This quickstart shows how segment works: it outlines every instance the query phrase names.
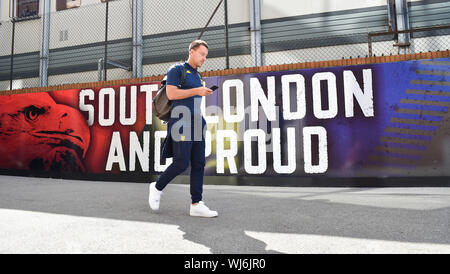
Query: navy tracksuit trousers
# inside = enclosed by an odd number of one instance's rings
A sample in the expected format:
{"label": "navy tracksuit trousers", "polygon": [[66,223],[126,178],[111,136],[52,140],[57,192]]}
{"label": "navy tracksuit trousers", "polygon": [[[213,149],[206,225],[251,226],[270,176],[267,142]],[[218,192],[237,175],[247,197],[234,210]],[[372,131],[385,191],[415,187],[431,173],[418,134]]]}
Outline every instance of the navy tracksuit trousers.
{"label": "navy tracksuit trousers", "polygon": [[[204,167],[206,162],[205,159],[205,141],[203,133],[200,141],[194,140],[194,134],[192,126],[191,134],[191,138],[187,138],[184,140],[176,140],[172,139],[173,159],[173,161],[160,176],[156,182],[156,188],[161,191],[166,187],[169,182],[182,173],[191,165],[190,182],[190,190],[192,203],[197,203],[202,200],[203,185]],[[206,122],[202,119],[203,129],[205,129]],[[167,137],[172,138],[172,136]]]}

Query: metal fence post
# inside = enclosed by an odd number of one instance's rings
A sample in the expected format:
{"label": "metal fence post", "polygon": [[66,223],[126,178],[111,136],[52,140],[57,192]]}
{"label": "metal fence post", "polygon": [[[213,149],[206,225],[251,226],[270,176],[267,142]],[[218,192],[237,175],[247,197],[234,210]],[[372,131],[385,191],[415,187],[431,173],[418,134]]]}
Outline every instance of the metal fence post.
{"label": "metal fence post", "polygon": [[132,22],[133,28],[132,26],[133,46],[133,54],[132,77],[135,78],[139,78],[143,76],[142,64],[143,52],[143,36],[142,38],[143,32],[143,2],[139,0],[133,0],[132,13]]}
{"label": "metal fence post", "polygon": [[49,52],[50,26],[50,0],[43,0],[42,16],[41,21],[42,31],[42,35],[41,37],[42,41],[40,51],[40,72],[39,76],[40,80],[40,87],[48,86],[48,74]]}
{"label": "metal fence post", "polygon": [[109,8],[109,0],[106,0],[105,24],[105,37],[104,62],[104,81],[108,80],[107,79],[107,57],[108,39],[108,26]]}
{"label": "metal fence post", "polygon": [[98,61],[98,81],[103,81],[104,71],[103,73],[104,67],[104,62],[103,58],[100,58]]}
{"label": "metal fence post", "polygon": [[[397,31],[401,31],[409,29],[408,22],[408,15],[407,4],[405,0],[397,0],[395,1],[396,7],[396,15]],[[407,33],[399,33],[398,38],[398,43],[397,45],[399,48],[398,54],[406,54],[408,49],[409,43],[409,34]]]}
{"label": "metal fence post", "polygon": [[252,62],[253,66],[261,66],[262,64],[261,38],[261,22],[260,24],[261,15],[260,0],[250,0],[250,19],[251,41],[251,48]]}
{"label": "metal fence post", "polygon": [[226,69],[228,69],[230,68],[229,55],[229,42],[228,23],[228,1],[226,0],[224,0],[224,12],[225,36],[225,51],[226,65]]}
{"label": "metal fence post", "polygon": [[14,51],[15,33],[15,21],[13,17],[12,22],[12,34],[11,49],[10,66],[10,90],[14,89],[13,88],[14,67]]}
{"label": "metal fence post", "polygon": [[11,47],[10,67],[10,90],[14,89],[13,88],[14,67],[14,58],[15,30],[15,0],[14,2],[13,0],[12,5],[10,1],[10,17],[12,22]]}

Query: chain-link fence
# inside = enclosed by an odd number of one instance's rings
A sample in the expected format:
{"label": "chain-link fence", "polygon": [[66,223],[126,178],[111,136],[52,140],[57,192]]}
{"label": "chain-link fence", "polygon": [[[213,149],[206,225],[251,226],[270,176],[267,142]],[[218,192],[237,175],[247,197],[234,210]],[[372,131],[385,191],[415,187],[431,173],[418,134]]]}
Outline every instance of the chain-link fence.
{"label": "chain-link fence", "polygon": [[12,79],[11,71],[13,59],[11,57],[11,46],[12,48],[11,39],[13,25],[12,21],[4,21],[0,23],[0,90],[6,90],[10,89],[10,79]]}
{"label": "chain-link fence", "polygon": [[[199,0],[194,2],[190,1],[161,1],[144,1],[144,10],[150,11],[144,15],[143,32],[144,53],[143,68],[145,75],[160,75],[166,73],[170,65],[174,63],[186,60],[188,56],[188,47],[191,42],[196,39],[202,34],[201,39],[207,41],[209,46],[209,51],[208,60],[205,64],[202,70],[209,70],[222,69],[226,68],[225,47],[225,26],[224,6],[223,1]],[[203,29],[209,21],[208,28],[202,33]]]}
{"label": "chain-link fence", "polygon": [[32,6],[29,2],[30,6],[26,9],[22,7],[18,7],[17,12],[17,16],[11,16],[11,20],[0,22],[0,38],[1,42],[0,53],[0,90],[6,90],[11,88],[16,89],[39,86],[39,70],[41,38],[41,26],[39,16],[37,16],[36,5]]}
{"label": "chain-link fence", "polygon": [[[98,81],[98,61],[105,57],[105,50],[106,4],[101,2],[87,6],[82,6],[74,8],[65,9],[60,6],[60,10],[50,15],[50,31],[49,78],[49,85],[78,82],[78,79],[84,79],[80,82],[87,82]],[[125,23],[128,21],[123,15],[111,21],[119,20]],[[115,5],[111,1],[110,8]]]}
{"label": "chain-link fence", "polygon": [[444,51],[450,49],[450,25],[438,26],[412,29],[401,31],[379,32],[368,34],[368,44],[369,56],[374,56],[391,55],[413,53],[440,51]]}
{"label": "chain-link fence", "polygon": [[356,57],[363,57],[367,56],[367,42],[362,42],[367,39],[366,34],[362,33],[363,34],[348,34],[344,35],[320,36],[302,39],[294,40],[279,41],[271,43],[264,43],[263,50],[263,61],[264,65],[273,65],[287,63],[322,61],[333,60]]}
{"label": "chain-link fence", "polygon": [[[46,40],[42,5],[48,0],[10,0],[18,5],[10,9],[10,18],[0,22],[0,90],[43,86],[40,70],[41,60],[48,60],[48,78],[47,85],[51,85],[121,79],[143,76],[164,75],[172,64],[186,60],[188,56],[188,44],[200,36],[209,43],[209,58],[199,72],[222,69],[342,59],[347,58],[443,50],[447,50],[450,40],[450,26],[444,26],[400,32],[382,32],[388,29],[387,10],[385,6],[346,12],[268,19],[258,18],[256,26],[253,19],[256,13],[253,1],[201,0],[190,1],[158,0],[135,1],[131,0],[55,0],[49,15],[48,57],[40,50]],[[140,49],[142,59],[132,52]],[[142,74],[136,74],[136,66],[141,68]],[[141,20],[136,16],[141,13]],[[241,15],[235,15],[238,10]]]}
{"label": "chain-link fence", "polygon": [[[48,63],[48,86],[61,84],[132,78],[133,54],[133,0],[112,0],[64,1],[56,0],[56,10],[49,13],[50,25]],[[201,39],[208,41],[210,48],[208,61],[201,71],[223,69],[240,63],[229,59],[226,45],[228,34],[226,26],[225,12],[226,0],[169,1],[157,0],[155,1],[142,1],[143,19],[141,23],[142,33],[142,76],[161,75],[166,73],[171,64],[187,60],[189,43],[202,35]],[[44,4],[42,0],[25,0],[36,4],[34,14],[22,13],[23,9],[16,6],[11,8],[10,20],[0,22],[0,38],[1,42],[0,63],[0,90],[35,87],[40,85],[40,64],[41,44],[45,37],[42,31],[42,22],[44,15],[38,4]]]}

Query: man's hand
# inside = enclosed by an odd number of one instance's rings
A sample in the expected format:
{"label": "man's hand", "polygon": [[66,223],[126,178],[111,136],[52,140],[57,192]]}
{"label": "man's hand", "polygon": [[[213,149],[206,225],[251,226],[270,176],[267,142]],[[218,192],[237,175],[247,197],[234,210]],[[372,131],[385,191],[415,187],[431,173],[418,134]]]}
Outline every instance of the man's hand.
{"label": "man's hand", "polygon": [[212,94],[214,92],[210,89],[205,87],[201,87],[189,89],[186,90],[180,89],[176,86],[171,85],[167,85],[166,89],[166,93],[169,100],[178,100],[183,99],[197,95],[204,96],[208,96]]}
{"label": "man's hand", "polygon": [[208,96],[212,94],[213,92],[212,90],[206,87],[199,87],[198,90],[197,94],[201,96]]}

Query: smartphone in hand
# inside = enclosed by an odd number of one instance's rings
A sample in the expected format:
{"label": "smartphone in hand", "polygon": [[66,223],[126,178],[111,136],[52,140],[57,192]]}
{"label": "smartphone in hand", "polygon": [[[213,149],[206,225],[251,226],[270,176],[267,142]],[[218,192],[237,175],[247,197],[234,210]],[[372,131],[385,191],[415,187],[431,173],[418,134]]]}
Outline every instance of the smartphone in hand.
{"label": "smartphone in hand", "polygon": [[215,85],[209,88],[213,91],[214,91],[218,89],[218,86]]}

